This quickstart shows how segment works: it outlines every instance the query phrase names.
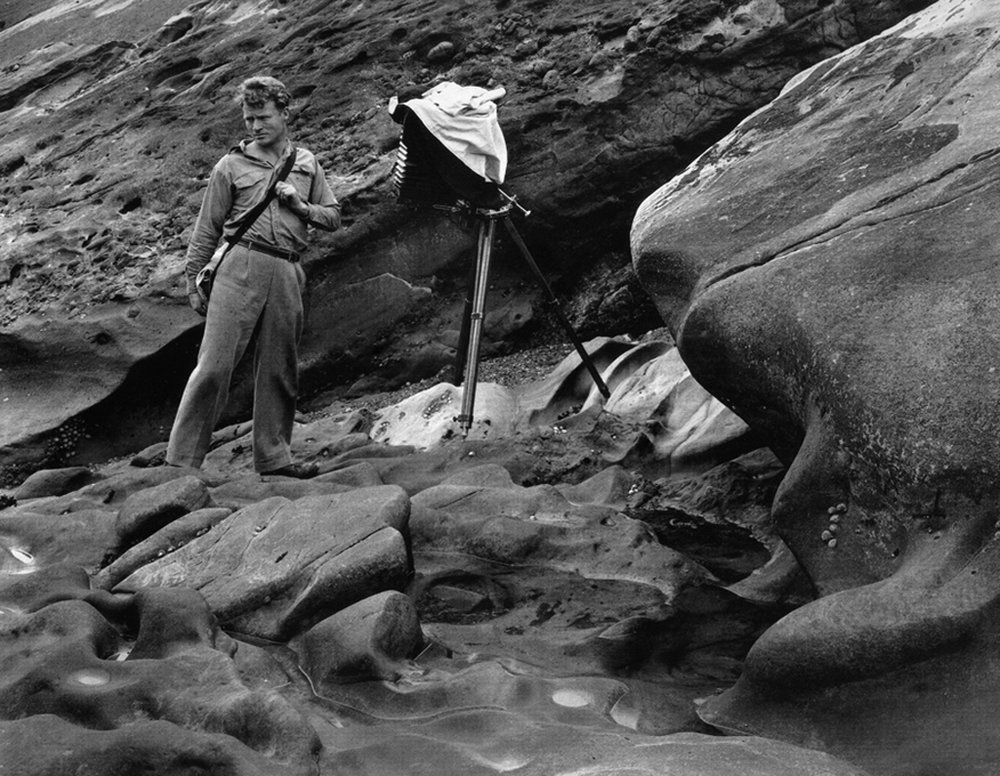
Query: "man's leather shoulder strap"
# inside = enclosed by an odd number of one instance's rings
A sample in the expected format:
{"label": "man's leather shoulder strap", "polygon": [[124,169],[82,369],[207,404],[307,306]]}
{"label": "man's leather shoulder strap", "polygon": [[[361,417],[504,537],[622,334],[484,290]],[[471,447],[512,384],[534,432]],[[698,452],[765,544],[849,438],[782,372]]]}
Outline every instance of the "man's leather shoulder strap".
{"label": "man's leather shoulder strap", "polygon": [[297,159],[297,148],[294,146],[290,146],[288,155],[280,171],[278,176],[275,180],[275,183],[285,180],[290,173]]}

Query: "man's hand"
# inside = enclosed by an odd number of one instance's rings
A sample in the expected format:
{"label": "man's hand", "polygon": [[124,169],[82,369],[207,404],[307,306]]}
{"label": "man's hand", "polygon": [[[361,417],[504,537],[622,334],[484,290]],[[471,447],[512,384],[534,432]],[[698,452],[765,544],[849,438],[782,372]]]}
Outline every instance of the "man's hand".
{"label": "man's hand", "polygon": [[201,296],[196,292],[189,293],[189,303],[193,310],[202,316],[207,316],[207,305],[202,300]]}
{"label": "man's hand", "polygon": [[294,213],[301,218],[306,218],[309,212],[307,204],[301,197],[298,192],[292,184],[286,181],[281,181],[276,184],[275,189],[276,194],[279,200]]}

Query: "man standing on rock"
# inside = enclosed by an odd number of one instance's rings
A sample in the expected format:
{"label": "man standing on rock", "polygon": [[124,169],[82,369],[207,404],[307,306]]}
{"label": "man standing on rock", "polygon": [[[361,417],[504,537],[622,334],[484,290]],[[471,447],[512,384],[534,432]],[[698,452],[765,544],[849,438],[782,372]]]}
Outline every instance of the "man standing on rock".
{"label": "man standing on rock", "polygon": [[[307,478],[318,473],[315,464],[293,463],[290,448],[298,383],[297,347],[303,324],[303,290],[305,278],[298,254],[305,247],[308,225],[331,231],[340,226],[340,207],[317,160],[307,149],[292,146],[288,136],[290,93],[280,81],[270,77],[252,77],[241,84],[239,94],[246,130],[253,136],[232,149],[213,168],[187,252],[186,275],[190,305],[207,320],[196,366],[187,383],[171,432],[165,461],[170,465],[199,467],[208,451],[212,433],[227,402],[232,373],[252,339],[257,338],[254,356],[253,453],[255,471],[265,474]],[[218,269],[207,309],[194,284],[198,273],[211,259],[221,237],[234,237],[241,216],[261,201],[291,153],[295,159],[286,179],[275,184],[275,196],[237,243],[231,247]]]}

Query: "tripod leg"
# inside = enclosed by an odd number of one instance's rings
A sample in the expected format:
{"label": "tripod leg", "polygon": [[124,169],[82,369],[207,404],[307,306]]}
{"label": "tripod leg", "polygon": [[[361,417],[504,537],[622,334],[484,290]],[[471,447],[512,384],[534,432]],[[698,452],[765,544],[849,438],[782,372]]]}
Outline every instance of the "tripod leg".
{"label": "tripod leg", "polygon": [[465,365],[465,376],[463,382],[462,410],[458,418],[464,434],[468,433],[472,425],[475,396],[478,373],[479,351],[483,323],[492,245],[495,234],[495,219],[481,221],[477,250],[477,259],[472,308],[470,316],[469,339]]}
{"label": "tripod leg", "polygon": [[456,348],[456,355],[453,373],[453,384],[462,385],[464,377],[469,340],[476,271],[478,261],[470,269],[463,309],[458,342]]}
{"label": "tripod leg", "polygon": [[559,306],[558,301],[550,286],[534,260],[523,239],[516,229],[508,216],[504,218],[505,227],[531,269],[536,278],[548,297],[548,301],[568,335],[576,350],[602,396],[606,399],[610,396],[610,392],[590,356],[579,339],[570,322]]}

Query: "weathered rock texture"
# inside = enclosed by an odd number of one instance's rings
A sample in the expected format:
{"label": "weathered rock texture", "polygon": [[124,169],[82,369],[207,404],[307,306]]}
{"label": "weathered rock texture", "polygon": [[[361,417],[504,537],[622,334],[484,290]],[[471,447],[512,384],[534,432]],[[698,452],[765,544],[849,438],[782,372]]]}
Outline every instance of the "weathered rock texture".
{"label": "weathered rock texture", "polygon": [[[156,769],[168,774],[194,768],[244,774],[314,774],[320,741],[302,715],[274,691],[253,690],[242,681],[225,647],[232,642],[218,631],[212,615],[199,595],[189,590],[148,590],[124,605],[86,594],[86,575],[80,588],[59,593],[53,585],[36,584],[33,595],[17,594],[8,583],[1,592],[0,661],[3,665],[0,740],[2,769],[21,774],[79,771],[119,773]],[[138,634],[128,643],[120,634],[127,618],[139,624]]]}
{"label": "weathered rock texture", "polygon": [[406,586],[411,570],[404,536],[409,515],[409,500],[398,486],[384,486],[329,496],[309,496],[290,501],[281,497],[271,497],[245,508],[167,556],[142,567],[116,585],[115,590],[132,591],[149,586],[184,586],[200,591],[223,624],[242,634],[284,641],[340,609],[386,589]]}
{"label": "weathered rock texture", "polygon": [[563,434],[569,426],[581,431],[617,424],[616,432],[603,434],[598,446],[602,459],[611,464],[628,460],[656,470],[660,475],[687,470],[702,470],[761,445],[743,421],[694,380],[675,349],[667,342],[655,340],[637,343],[625,338],[599,338],[583,345],[610,395],[605,399],[578,353],[565,357],[545,379],[509,388],[493,383],[477,384],[467,431],[459,420],[466,407],[464,388],[442,382],[378,412],[372,422],[371,439],[380,442],[429,449],[459,435],[472,440],[501,440],[542,429]]}
{"label": "weathered rock texture", "polygon": [[738,688],[707,704],[702,716],[721,727],[814,742],[857,758],[883,773],[943,770],[974,774],[994,769],[1000,739],[977,720],[1000,691],[994,629],[1000,588],[996,510],[1000,491],[1000,380],[995,347],[1000,326],[997,203],[998,189],[996,53],[1000,30],[991,4],[944,0],[893,29],[798,76],[772,105],[752,116],[687,170],[644,202],[633,224],[632,243],[638,274],[675,330],[678,346],[694,377],[762,433],[789,468],[772,508],[776,526],[824,597],[781,620],[752,649]]}
{"label": "weathered rock texture", "polygon": [[[637,202],[750,112],[768,101],[798,71],[884,28],[925,3],[920,0],[796,0],[628,2],[422,2],[196,3],[174,0],[71,4],[41,1],[4,3],[0,10],[0,115],[4,127],[0,194],[0,418],[0,464],[12,478],[31,470],[131,453],[162,437],[195,354],[200,321],[186,306],[180,275],[186,239],[211,165],[240,135],[239,113],[229,102],[236,83],[253,71],[271,71],[287,79],[295,97],[295,137],[318,154],[344,207],[345,229],[319,239],[306,260],[311,296],[303,348],[303,390],[350,385],[364,371],[381,386],[432,376],[451,361],[475,236],[437,214],[403,208],[393,200],[389,180],[399,131],[385,109],[392,94],[416,94],[441,79],[508,89],[500,117],[511,153],[509,186],[535,213],[522,227],[533,252],[566,300],[567,311],[587,336],[642,331],[657,324],[654,312],[627,267],[627,226]],[[497,274],[486,334],[487,353],[546,321],[541,294],[504,238],[497,245]],[[245,379],[232,394],[233,420],[249,407]]]}
{"label": "weathered rock texture", "polygon": [[[601,451],[617,451],[617,424],[572,422],[558,433],[548,426],[490,440],[443,439],[430,449],[374,443],[354,415],[333,415],[300,425],[295,438],[295,457],[319,462],[323,473],[308,481],[248,474],[246,426],[224,430],[203,471],[118,461],[82,473],[78,468],[42,471],[24,486],[20,503],[0,511],[0,769],[33,776],[67,771],[254,774],[519,773],[530,776],[582,770],[597,774],[682,772],[707,776],[864,776],[858,769],[825,753],[763,738],[706,736],[695,702],[732,684],[748,646],[800,593],[765,571],[779,553],[761,523],[759,500],[773,491],[775,461],[762,450],[669,487],[608,461]],[[591,388],[565,363],[534,393],[571,406],[584,404]],[[724,485],[733,466],[754,482],[752,499]],[[714,513],[705,492],[722,489]],[[540,417],[555,418],[552,408],[535,402]],[[663,347],[639,348],[654,362]],[[758,569],[769,584],[753,584]]]}

